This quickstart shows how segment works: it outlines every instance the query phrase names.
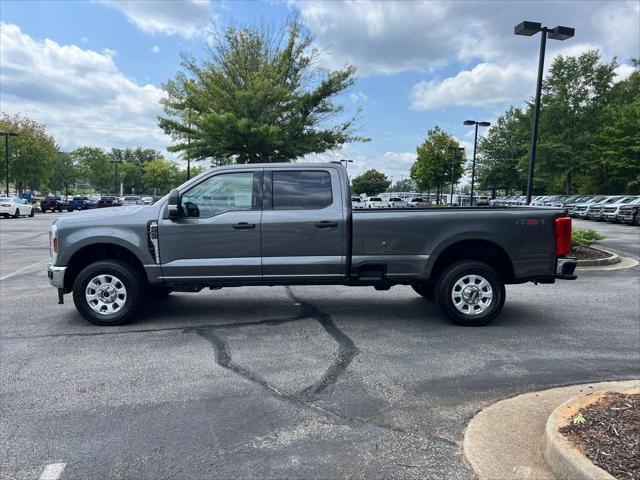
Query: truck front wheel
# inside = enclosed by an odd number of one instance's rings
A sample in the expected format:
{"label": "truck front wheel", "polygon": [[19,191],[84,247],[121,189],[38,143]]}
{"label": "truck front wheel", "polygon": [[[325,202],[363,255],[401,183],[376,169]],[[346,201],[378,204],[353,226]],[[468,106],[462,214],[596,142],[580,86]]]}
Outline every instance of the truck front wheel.
{"label": "truck front wheel", "polygon": [[102,326],[111,326],[123,324],[130,320],[139,307],[143,293],[143,282],[138,271],[128,263],[118,260],[100,260],[89,265],[82,270],[76,278],[73,288],[73,300],[78,311],[85,319],[94,324]]}
{"label": "truck front wheel", "polygon": [[435,299],[442,310],[452,321],[460,325],[469,326],[480,326],[489,323],[502,311],[505,299],[505,292],[504,283],[499,274],[490,266],[483,262],[470,260],[453,263],[440,274],[435,287]]}

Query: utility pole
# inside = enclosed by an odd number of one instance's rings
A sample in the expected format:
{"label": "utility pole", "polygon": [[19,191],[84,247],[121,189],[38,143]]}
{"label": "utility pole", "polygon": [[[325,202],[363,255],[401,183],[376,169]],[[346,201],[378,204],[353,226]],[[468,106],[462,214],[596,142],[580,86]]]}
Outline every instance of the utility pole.
{"label": "utility pole", "polygon": [[115,159],[110,161],[110,163],[114,163],[115,165],[115,186],[114,195],[118,196],[118,164],[123,163],[120,159]]}
{"label": "utility pole", "polygon": [[537,22],[523,21],[514,28],[514,35],[531,36],[539,32],[541,33],[536,90],[532,131],[530,155],[528,169],[526,204],[530,205],[533,189],[533,180],[535,169],[538,130],[541,96],[541,90],[543,78],[544,62],[546,43],[547,38],[563,41],[573,37],[575,33],[575,29],[571,27],[561,26],[557,26],[553,28],[549,28]]}
{"label": "utility pole", "polygon": [[451,174],[451,181],[450,200],[450,204],[453,205],[453,200],[455,181],[454,183],[455,167],[455,161],[457,152],[462,152],[464,156],[464,147],[447,147],[447,150],[453,153],[452,157]]}
{"label": "utility pole", "polygon": [[0,135],[4,135],[5,139],[5,194],[8,198],[9,194],[9,149],[8,136],[18,136],[18,132],[0,132]]}
{"label": "utility pole", "polygon": [[465,125],[475,125],[474,147],[473,151],[472,170],[471,184],[470,199],[470,206],[473,206],[474,202],[473,198],[474,192],[475,173],[476,157],[477,146],[478,126],[488,127],[491,125],[490,122],[484,121],[466,120],[462,123]]}

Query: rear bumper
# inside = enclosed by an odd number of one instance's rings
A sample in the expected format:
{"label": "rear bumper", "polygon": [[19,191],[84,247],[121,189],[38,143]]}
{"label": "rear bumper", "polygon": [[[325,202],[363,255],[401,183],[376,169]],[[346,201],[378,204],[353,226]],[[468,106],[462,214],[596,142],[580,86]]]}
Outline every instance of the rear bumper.
{"label": "rear bumper", "polygon": [[578,276],[574,274],[577,264],[577,259],[574,257],[561,257],[557,258],[556,267],[556,271],[555,278],[565,280],[575,280]]}
{"label": "rear bumper", "polygon": [[64,280],[65,272],[67,267],[54,266],[50,264],[48,267],[47,274],[51,285],[57,288],[64,288]]}

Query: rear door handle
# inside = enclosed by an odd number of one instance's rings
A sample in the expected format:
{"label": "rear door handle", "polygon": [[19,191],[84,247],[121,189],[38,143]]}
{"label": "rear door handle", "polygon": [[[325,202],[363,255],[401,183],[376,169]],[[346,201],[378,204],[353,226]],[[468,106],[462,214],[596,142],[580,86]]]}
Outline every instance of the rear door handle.
{"label": "rear door handle", "polygon": [[337,227],[337,222],[325,221],[318,221],[320,222],[316,222],[315,225],[318,228],[333,228]]}
{"label": "rear door handle", "polygon": [[239,230],[255,229],[255,224],[251,224],[246,222],[239,222],[241,223],[233,224],[233,228]]}

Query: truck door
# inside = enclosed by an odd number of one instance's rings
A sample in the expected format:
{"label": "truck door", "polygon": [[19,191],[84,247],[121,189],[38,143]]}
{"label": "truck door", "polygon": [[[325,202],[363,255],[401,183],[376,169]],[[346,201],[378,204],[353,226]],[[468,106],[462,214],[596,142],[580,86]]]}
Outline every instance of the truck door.
{"label": "truck door", "polygon": [[185,279],[197,280],[236,279],[240,281],[262,278],[261,247],[262,169],[250,170],[243,169],[238,171],[228,170],[220,171],[191,187],[181,195],[182,215],[179,219],[159,219],[158,232],[163,278],[170,281]]}
{"label": "truck door", "polygon": [[345,251],[344,244],[345,226],[343,206],[343,197],[348,192],[342,192],[338,172],[332,168],[283,169],[265,170],[265,200],[262,221],[262,255],[263,277],[278,279],[313,277],[330,280],[344,277],[346,273]]}

